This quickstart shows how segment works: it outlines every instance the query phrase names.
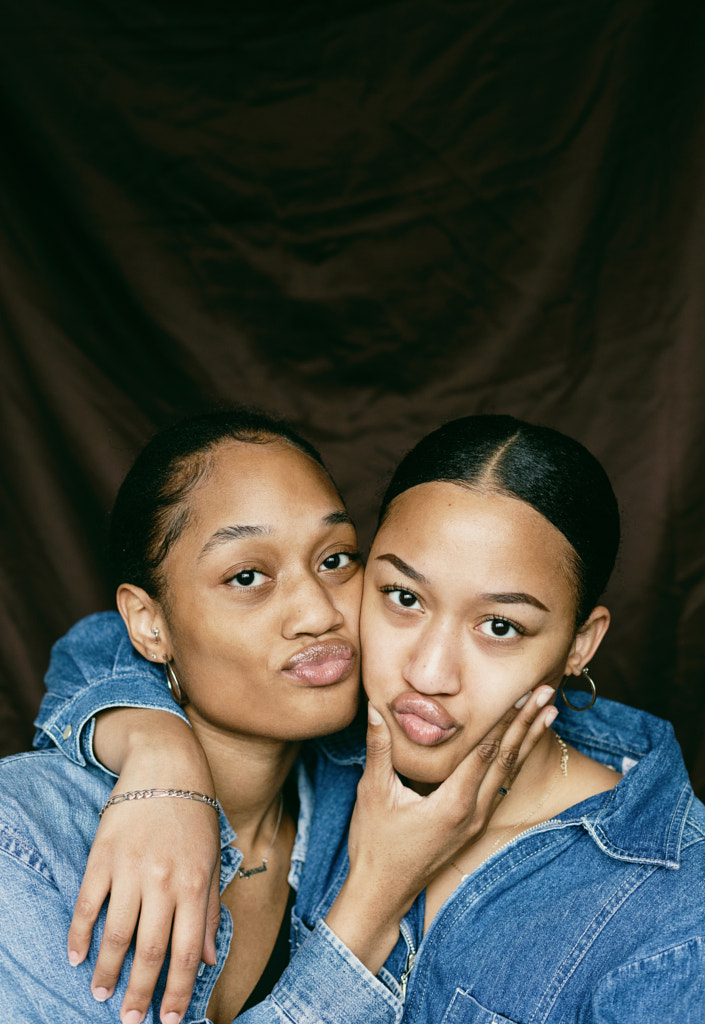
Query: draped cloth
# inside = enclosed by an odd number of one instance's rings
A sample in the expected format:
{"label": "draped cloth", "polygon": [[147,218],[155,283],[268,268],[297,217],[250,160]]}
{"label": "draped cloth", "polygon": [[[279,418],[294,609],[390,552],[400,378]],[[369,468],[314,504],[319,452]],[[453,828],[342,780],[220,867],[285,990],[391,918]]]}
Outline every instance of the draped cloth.
{"label": "draped cloth", "polygon": [[249,401],[285,415],[321,449],[368,542],[380,490],[402,452],[444,419],[476,412],[506,412],[559,428],[585,442],[610,472],[625,517],[622,554],[607,596],[614,625],[592,668],[600,693],[672,719],[697,786],[705,788],[705,565],[703,197],[705,7],[683,0],[432,2],[424,0],[246,5],[25,0],[5,7],[0,30],[0,325],[3,521],[0,537],[0,747],[3,754],[28,746],[50,645],[78,616],[112,605],[104,552],[106,513],[133,457],[156,426],[213,401]]}

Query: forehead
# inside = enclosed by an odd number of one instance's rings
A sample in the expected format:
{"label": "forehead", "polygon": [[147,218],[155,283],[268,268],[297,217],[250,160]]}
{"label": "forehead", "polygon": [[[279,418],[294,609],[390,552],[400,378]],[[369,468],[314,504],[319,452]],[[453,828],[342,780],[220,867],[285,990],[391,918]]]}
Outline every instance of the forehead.
{"label": "forehead", "polygon": [[526,589],[530,582],[534,587],[554,583],[565,586],[569,578],[573,550],[564,535],[533,507],[518,499],[491,491],[477,490],[446,482],[434,482],[413,487],[396,498],[373,544],[372,559],[386,551],[397,554],[431,580],[471,576],[484,589]]}
{"label": "forehead", "polygon": [[342,502],[324,469],[307,455],[283,441],[275,440],[267,443],[249,443],[230,441],[220,444],[211,455],[208,470],[202,481],[190,494],[188,500],[189,510],[195,521],[204,527],[223,518],[246,524],[278,524],[311,516],[318,519],[331,509],[340,507]]}

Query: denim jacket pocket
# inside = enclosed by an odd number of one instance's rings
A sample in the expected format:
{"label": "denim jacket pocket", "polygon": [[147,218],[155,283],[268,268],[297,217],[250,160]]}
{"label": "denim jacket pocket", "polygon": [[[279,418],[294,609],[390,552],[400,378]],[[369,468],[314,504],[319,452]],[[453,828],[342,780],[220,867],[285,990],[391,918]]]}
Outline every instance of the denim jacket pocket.
{"label": "denim jacket pocket", "polygon": [[474,997],[467,992],[457,988],[452,999],[442,1019],[441,1024],[521,1024],[512,1019],[487,1009],[480,1004]]}

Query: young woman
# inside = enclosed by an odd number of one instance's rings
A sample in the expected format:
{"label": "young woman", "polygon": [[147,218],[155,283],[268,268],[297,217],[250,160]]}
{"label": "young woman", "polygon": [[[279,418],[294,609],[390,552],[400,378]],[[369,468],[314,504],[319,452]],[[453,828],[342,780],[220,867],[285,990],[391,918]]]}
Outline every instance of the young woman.
{"label": "young woman", "polygon": [[[7,759],[0,767],[0,918],[0,997],[5,1015],[15,1020],[115,1020],[125,988],[94,979],[92,997],[88,984],[97,956],[65,955],[66,931],[100,813],[121,832],[138,835],[158,822],[156,842],[165,845],[184,832],[192,845],[205,835],[207,852],[177,878],[178,898],[164,911],[170,881],[137,866],[145,890],[135,904],[130,885],[111,874],[109,908],[100,915],[103,956],[121,961],[139,914],[136,958],[130,981],[135,998],[150,998],[171,933],[170,985],[161,1013],[167,1024],[187,1011],[189,1020],[228,1021],[268,993],[288,960],[289,912],[308,848],[315,869],[326,843],[312,785],[330,795],[342,766],[361,763],[360,743],[344,735],[330,743],[330,753],[302,747],[302,741],[336,731],[352,721],[359,695],[358,622],[362,577],[353,525],[316,452],[287,428],[264,416],[233,412],[195,418],[157,435],[138,459],[120,491],[112,519],[112,547],[118,581],[117,603],[129,634],[116,635],[116,616],[97,616],[78,627],[55,653],[52,669],[67,679],[78,670],[92,679],[83,706],[120,704],[120,687],[133,687],[151,665],[182,705],[201,748],[194,755],[159,768],[172,717],[158,733],[131,719],[126,746],[150,764],[149,791],[120,783],[111,797],[111,779],[95,765],[79,767],[49,751]],[[336,962],[341,991],[349,968],[338,950],[343,940],[375,972],[395,943],[401,917],[447,856],[481,828],[508,781],[524,734],[542,704],[537,691],[515,721],[503,711],[445,789],[445,799],[421,801],[400,785],[386,759],[385,726],[373,726],[371,755],[350,878],[335,907],[337,935],[323,927],[288,980],[288,1000],[305,1000],[321,1020],[329,997],[322,985],[319,1014],[314,988],[327,957]],[[207,851],[214,846],[220,862],[217,936],[206,939],[198,897],[213,870]],[[62,740],[85,743],[90,755],[93,727],[82,733],[79,704],[60,728]],[[374,1018],[376,1004],[389,999],[380,985],[356,1004]],[[250,1020],[270,1020],[280,1012],[270,1004],[249,1011]],[[45,727],[51,735],[62,718],[61,701],[55,701]],[[149,1017],[155,1019],[166,982],[163,972]],[[128,1022],[146,1013],[126,1003],[121,1012]],[[93,858],[99,872],[105,868],[105,843]],[[540,716],[523,750],[545,729]],[[117,726],[105,717],[106,749]],[[84,887],[79,905],[90,902]],[[337,971],[324,971],[327,984]]]}
{"label": "young woman", "polygon": [[[699,1021],[705,989],[705,936],[701,903],[705,887],[705,808],[694,798],[671,727],[653,717],[598,698],[580,711],[579,696],[568,693],[553,731],[546,732],[500,800],[483,835],[474,834],[437,872],[403,917],[390,953],[392,923],[374,952],[349,894],[362,890],[370,851],[360,854],[359,808],[364,811],[370,786],[362,785],[350,834],[348,823],[362,769],[347,750],[319,776],[307,863],[298,887],[292,930],[294,957],[268,1001],[272,1020],[499,1022]],[[555,432],[503,417],[469,417],[430,434],[402,462],[388,490],[367,568],[362,617],[363,669],[375,727],[389,730],[391,764],[406,783],[405,793],[438,794],[500,715],[532,694],[561,689],[567,675],[582,676],[593,689],[587,667],[609,624],[608,610],[597,603],[614,563],[619,531],[616,503],[605,474],[583,447]],[[311,998],[295,986],[306,975]],[[386,897],[373,883],[373,905]],[[399,853],[385,845],[388,860]]]}

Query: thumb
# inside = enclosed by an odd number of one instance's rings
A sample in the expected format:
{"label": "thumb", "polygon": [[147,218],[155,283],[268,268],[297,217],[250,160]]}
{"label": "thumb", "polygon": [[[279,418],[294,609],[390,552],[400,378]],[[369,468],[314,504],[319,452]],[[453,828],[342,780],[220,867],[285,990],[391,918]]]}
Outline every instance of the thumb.
{"label": "thumb", "polygon": [[367,755],[365,774],[369,777],[384,777],[393,774],[392,761],[392,746],[390,732],[383,718],[374,706],[368,701]]}

